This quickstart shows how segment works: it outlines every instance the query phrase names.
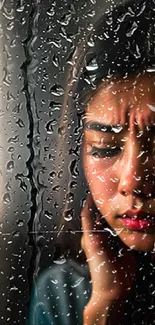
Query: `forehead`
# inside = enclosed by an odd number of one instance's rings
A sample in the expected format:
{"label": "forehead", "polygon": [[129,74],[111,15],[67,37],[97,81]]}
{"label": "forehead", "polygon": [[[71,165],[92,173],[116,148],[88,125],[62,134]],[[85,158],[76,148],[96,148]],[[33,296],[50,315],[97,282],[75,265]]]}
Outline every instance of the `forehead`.
{"label": "forehead", "polygon": [[102,82],[87,104],[85,118],[90,121],[91,119],[103,122],[117,124],[124,124],[129,122],[129,119],[137,122],[142,121],[146,124],[151,124],[155,122],[155,74],[144,73],[146,74],[124,79],[120,79],[114,80],[109,83]]}

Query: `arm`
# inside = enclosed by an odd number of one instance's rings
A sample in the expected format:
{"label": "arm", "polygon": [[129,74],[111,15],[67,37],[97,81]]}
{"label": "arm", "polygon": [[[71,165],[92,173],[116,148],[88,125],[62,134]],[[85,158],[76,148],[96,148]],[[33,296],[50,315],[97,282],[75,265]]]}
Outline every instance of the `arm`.
{"label": "arm", "polygon": [[[136,263],[131,250],[128,250],[126,246],[122,243],[120,247],[121,251],[121,258],[114,248],[117,245],[115,245],[117,238],[111,238],[108,233],[104,231],[103,227],[100,222],[93,222],[93,202],[91,197],[89,196],[86,201],[85,207],[83,209],[81,214],[82,220],[83,235],[81,243],[86,255],[90,270],[92,285],[92,295],[83,313],[83,321],[84,325],[120,325],[121,319],[123,315],[123,310],[124,302],[133,284],[136,272]],[[115,246],[111,244],[114,243]]]}

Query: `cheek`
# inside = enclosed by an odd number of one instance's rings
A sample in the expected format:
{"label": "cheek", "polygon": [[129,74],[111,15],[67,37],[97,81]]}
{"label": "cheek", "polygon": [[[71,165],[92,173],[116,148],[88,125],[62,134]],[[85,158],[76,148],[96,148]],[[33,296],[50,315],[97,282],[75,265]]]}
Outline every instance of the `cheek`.
{"label": "cheek", "polygon": [[109,202],[115,197],[117,193],[118,183],[116,177],[114,165],[109,161],[109,165],[108,167],[108,163],[106,163],[108,168],[105,168],[105,164],[102,159],[95,159],[95,158],[91,156],[85,155],[83,161],[84,169],[86,178],[92,195],[96,203],[97,200],[99,204],[106,203],[104,202]]}

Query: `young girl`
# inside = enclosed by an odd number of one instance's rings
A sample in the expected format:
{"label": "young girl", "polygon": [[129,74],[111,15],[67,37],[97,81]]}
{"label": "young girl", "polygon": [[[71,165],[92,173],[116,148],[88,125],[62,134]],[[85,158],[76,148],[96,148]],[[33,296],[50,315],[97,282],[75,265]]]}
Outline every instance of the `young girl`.
{"label": "young girl", "polygon": [[[83,235],[81,243],[85,256],[85,262],[81,264],[70,258],[61,265],[59,260],[55,265],[41,274],[37,281],[31,302],[30,315],[30,325],[65,325],[76,324],[80,325],[129,324],[154,324],[155,285],[153,256],[155,240],[155,93],[155,75],[154,68],[155,64],[154,41],[155,5],[154,1],[129,1],[127,4],[111,8],[85,37],[80,40],[73,56],[72,67],[69,77],[60,125],[61,130],[67,129],[70,117],[80,116],[79,128],[82,120],[82,159],[84,172],[90,193],[81,212],[81,218]],[[59,149],[65,148],[64,143]],[[71,113],[66,111],[71,107]],[[77,141],[81,143],[80,136]],[[67,142],[65,132],[64,139]]]}

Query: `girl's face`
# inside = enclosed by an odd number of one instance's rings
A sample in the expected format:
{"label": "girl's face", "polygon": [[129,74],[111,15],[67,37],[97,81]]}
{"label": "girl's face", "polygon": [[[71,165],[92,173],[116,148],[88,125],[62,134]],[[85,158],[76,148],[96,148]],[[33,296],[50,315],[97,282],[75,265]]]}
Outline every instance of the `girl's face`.
{"label": "girl's face", "polygon": [[86,177],[92,196],[97,207],[101,214],[110,226],[119,236],[122,241],[128,246],[136,250],[149,251],[154,248],[155,240],[155,74],[146,73],[145,75],[123,80],[118,80],[107,85],[102,84],[92,97],[87,105],[84,121],[83,162]]}

